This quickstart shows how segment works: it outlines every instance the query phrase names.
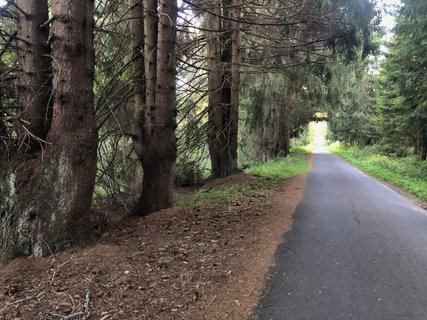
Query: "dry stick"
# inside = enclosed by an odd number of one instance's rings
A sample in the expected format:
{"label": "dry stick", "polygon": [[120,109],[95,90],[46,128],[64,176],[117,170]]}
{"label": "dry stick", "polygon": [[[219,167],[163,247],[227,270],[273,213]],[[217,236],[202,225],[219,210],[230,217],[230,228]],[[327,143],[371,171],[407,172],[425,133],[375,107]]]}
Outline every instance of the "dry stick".
{"label": "dry stick", "polygon": [[86,292],[84,308],[82,320],[86,320],[86,319],[89,314],[90,303],[92,294],[91,295],[91,290],[89,285],[85,288]]}
{"label": "dry stick", "polygon": [[85,316],[83,312],[79,312],[71,314],[66,316],[58,314],[51,312],[48,314],[52,316],[58,317],[64,320],[75,318],[81,316]]}
{"label": "dry stick", "polygon": [[0,310],[0,315],[4,313],[8,308],[14,305],[28,300],[34,299],[37,297],[34,295],[30,296],[29,296],[15,301],[8,304]]}

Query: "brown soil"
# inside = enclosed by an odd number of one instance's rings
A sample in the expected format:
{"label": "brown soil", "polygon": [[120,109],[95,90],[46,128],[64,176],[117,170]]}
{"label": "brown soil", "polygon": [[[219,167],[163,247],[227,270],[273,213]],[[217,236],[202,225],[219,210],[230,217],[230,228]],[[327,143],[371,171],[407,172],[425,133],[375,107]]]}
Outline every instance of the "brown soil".
{"label": "brown soil", "polygon": [[274,261],[274,253],[284,234],[290,228],[292,214],[302,197],[306,175],[295,176],[278,189],[262,179],[240,174],[224,179],[214,181],[204,188],[214,188],[225,183],[249,183],[257,189],[254,196],[216,207],[177,207],[159,212],[144,218],[126,218],[113,228],[104,233],[97,244],[83,248],[74,248],[47,258],[18,258],[0,269],[0,319],[184,319],[188,320],[213,319],[248,319],[262,290],[265,274]]}

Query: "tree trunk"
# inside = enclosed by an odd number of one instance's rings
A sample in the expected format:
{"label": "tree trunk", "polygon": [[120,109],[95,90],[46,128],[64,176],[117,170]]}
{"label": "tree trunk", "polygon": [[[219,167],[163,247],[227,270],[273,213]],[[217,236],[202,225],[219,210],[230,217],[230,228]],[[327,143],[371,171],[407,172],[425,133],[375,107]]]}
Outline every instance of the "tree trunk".
{"label": "tree trunk", "polygon": [[141,134],[139,128],[142,128],[146,118],[146,87],[145,74],[144,51],[144,13],[143,0],[129,0],[129,4],[131,8],[130,13],[130,18],[131,44],[132,54],[133,82],[134,109],[135,111],[134,115],[135,125],[135,134]]}
{"label": "tree trunk", "polygon": [[220,176],[222,159],[221,148],[223,138],[223,134],[221,128],[222,119],[224,111],[222,110],[221,101],[221,88],[222,84],[221,73],[221,43],[219,39],[219,35],[221,27],[221,22],[220,18],[221,14],[220,6],[219,2],[214,0],[208,3],[211,12],[207,13],[206,19],[207,37],[207,63],[209,71],[208,76],[208,136],[209,152],[211,160],[212,172],[212,177]]}
{"label": "tree trunk", "polygon": [[[238,115],[240,68],[240,16],[241,4],[240,0],[223,0],[221,5],[222,11],[213,12],[212,14],[208,13],[207,22],[209,32],[207,48],[208,62],[208,66],[210,73],[208,84],[209,88],[208,125],[208,142],[212,168],[212,177],[225,177],[237,171],[237,149]],[[219,6],[215,3],[210,7],[214,8]],[[220,35],[215,34],[216,29],[220,31]]]}
{"label": "tree trunk", "polygon": [[[129,0],[130,10],[130,22],[131,40],[132,58],[133,80],[134,113],[133,130],[133,149],[139,160],[142,157],[141,151],[142,147],[141,143],[143,140],[143,133],[144,124],[147,118],[146,89],[144,50],[144,11],[143,0]],[[137,204],[142,191],[143,179],[142,167],[140,161],[136,161],[132,166],[131,169],[134,173],[133,185],[132,186],[133,202]]]}
{"label": "tree trunk", "polygon": [[142,139],[138,142],[140,146],[139,154],[144,173],[142,194],[131,214],[143,215],[173,206],[173,195],[172,191],[174,178],[174,169],[177,153],[177,148],[175,132],[176,126],[176,92],[175,79],[176,71],[175,54],[177,7],[176,0],[164,0],[159,3],[159,10],[158,19],[155,14],[157,6],[157,1],[148,1],[147,6],[147,12],[145,16],[145,72],[147,86],[146,101],[148,110],[142,130]]}
{"label": "tree trunk", "polygon": [[[5,161],[5,159],[1,159],[6,156],[7,152],[7,146],[6,142],[9,137],[8,131],[6,125],[4,121],[4,117],[6,116],[5,112],[3,112],[3,96],[4,98],[3,92],[4,88],[0,85],[0,161]],[[3,65],[1,61],[0,62],[0,74],[4,73],[3,72]]]}
{"label": "tree trunk", "polygon": [[82,218],[89,209],[94,185],[96,169],[97,136],[94,118],[93,91],[94,54],[93,45],[93,2],[84,0],[52,0],[52,13],[54,17],[52,31],[54,40],[52,50],[54,64],[53,89],[53,110],[52,121],[43,152],[39,158],[23,163],[16,162],[7,164],[1,173],[0,194],[0,264],[18,255],[28,255],[41,256],[70,245],[72,238],[85,222]]}
{"label": "tree trunk", "polygon": [[420,150],[419,157],[421,161],[423,161],[427,160],[427,125],[424,123],[423,122],[420,137]]}
{"label": "tree trunk", "polygon": [[24,145],[28,147],[26,151],[33,151],[40,150],[42,146],[42,140],[46,139],[50,123],[51,113],[51,58],[50,49],[47,43],[49,35],[49,29],[48,25],[44,25],[48,18],[48,7],[47,0],[35,0],[31,1],[23,0],[16,0],[16,5],[22,10],[17,10],[18,17],[17,30],[17,38],[19,73],[18,71],[19,85],[18,105],[22,111],[21,118],[23,123],[23,127],[20,131],[20,138]]}

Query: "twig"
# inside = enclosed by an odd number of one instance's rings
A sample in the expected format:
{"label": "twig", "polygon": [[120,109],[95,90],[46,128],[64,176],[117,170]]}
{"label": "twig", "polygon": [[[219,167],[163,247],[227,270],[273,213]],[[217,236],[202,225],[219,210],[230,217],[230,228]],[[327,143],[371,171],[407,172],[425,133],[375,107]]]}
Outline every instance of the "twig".
{"label": "twig", "polygon": [[29,296],[15,301],[8,304],[0,310],[0,315],[4,313],[8,308],[14,305],[28,300],[35,299],[35,295],[31,295],[33,296]]}
{"label": "twig", "polygon": [[84,307],[82,320],[86,320],[87,317],[89,312],[91,297],[92,296],[90,286],[86,286],[86,291],[85,302]]}
{"label": "twig", "polygon": [[42,24],[41,23],[40,28],[43,28],[48,25],[56,19],[55,15],[54,17],[53,15],[52,17]]}
{"label": "twig", "polygon": [[58,317],[64,320],[70,319],[81,316],[84,316],[84,312],[77,312],[66,316],[58,314],[51,312],[48,314],[52,316]]}

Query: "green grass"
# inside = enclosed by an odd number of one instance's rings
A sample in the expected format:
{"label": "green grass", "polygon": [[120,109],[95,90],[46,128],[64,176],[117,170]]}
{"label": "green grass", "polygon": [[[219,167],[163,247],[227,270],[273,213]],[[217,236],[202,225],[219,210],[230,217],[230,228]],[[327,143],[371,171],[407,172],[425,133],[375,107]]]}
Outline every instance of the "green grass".
{"label": "green grass", "polygon": [[307,156],[308,150],[304,147],[299,147],[297,148],[293,148],[292,151],[288,157],[270,161],[257,165],[251,167],[246,170],[246,173],[266,178],[273,179],[278,179],[282,180],[293,176],[302,173],[307,172],[309,167],[308,165]]}
{"label": "green grass", "polygon": [[260,181],[256,182],[245,182],[227,185],[223,185],[207,190],[202,189],[199,191],[181,196],[177,200],[177,205],[192,206],[197,207],[202,205],[210,207],[217,207],[231,202],[235,202],[255,195],[276,186],[285,179],[304,172],[308,171],[309,167],[307,159],[307,149],[303,148],[294,148],[288,157],[275,160],[253,166],[245,170],[246,173],[264,178]]}
{"label": "green grass", "polygon": [[232,202],[239,201],[244,198],[253,196],[257,190],[256,186],[250,184],[244,183],[237,184],[217,186],[209,190],[203,190],[203,188],[199,191],[181,196],[176,201],[177,205],[198,207],[203,205],[210,207],[215,207]]}
{"label": "green grass", "polygon": [[395,185],[427,202],[427,161],[418,161],[412,156],[400,158],[387,156],[379,154],[374,147],[359,148],[340,145],[335,144],[329,148],[330,151],[367,173],[375,177]]}

